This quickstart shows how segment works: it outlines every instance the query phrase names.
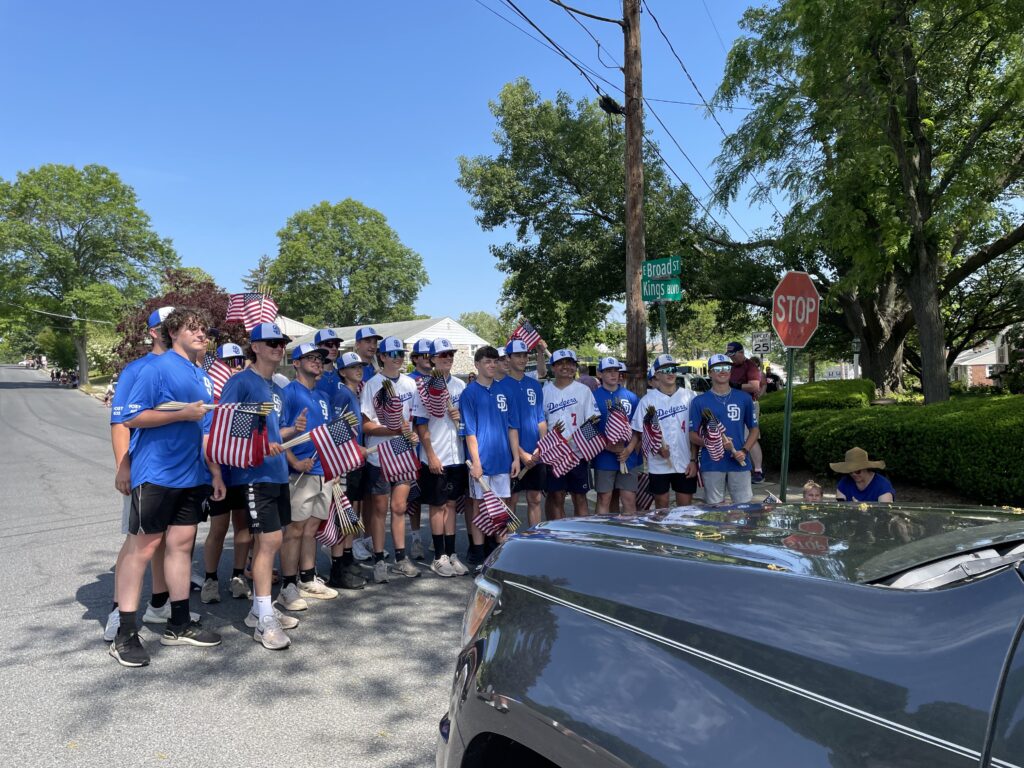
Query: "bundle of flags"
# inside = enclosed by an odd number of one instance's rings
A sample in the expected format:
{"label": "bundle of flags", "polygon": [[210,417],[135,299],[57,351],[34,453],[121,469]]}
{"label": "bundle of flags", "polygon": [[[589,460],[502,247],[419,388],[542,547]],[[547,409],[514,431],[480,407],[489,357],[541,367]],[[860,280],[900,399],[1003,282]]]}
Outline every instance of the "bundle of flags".
{"label": "bundle of flags", "polygon": [[230,295],[225,322],[243,322],[247,332],[251,332],[254,327],[265,322],[274,322],[278,314],[278,306],[269,295],[256,292],[243,293]]}
{"label": "bundle of flags", "polygon": [[390,380],[384,377],[381,389],[373,396],[373,403],[380,425],[392,430],[401,430],[403,423],[403,405],[401,400],[395,392]]}
{"label": "bundle of flags", "polygon": [[649,509],[653,504],[654,498],[650,491],[650,477],[648,473],[644,472],[639,475],[637,494],[636,492],[636,506],[638,511]]}
{"label": "bundle of flags", "polygon": [[346,417],[342,416],[326,424],[318,426],[309,432],[309,438],[314,444],[324,472],[325,482],[343,476],[364,464],[364,456]]}
{"label": "bundle of flags", "polygon": [[[478,482],[484,490],[483,498],[479,500],[478,511],[473,523],[484,535],[496,535],[505,531],[512,532],[519,526],[520,521],[508,506],[494,493],[485,480],[481,478]],[[467,461],[467,466],[472,464]]]}
{"label": "bundle of flags", "polygon": [[331,547],[342,542],[346,535],[357,535],[363,531],[363,527],[348,498],[336,483],[332,488],[332,498],[328,518],[321,523],[315,535],[315,540],[327,547]]}
{"label": "bundle of flags", "polygon": [[663,435],[655,406],[648,406],[643,418],[643,430],[641,440],[643,453],[648,456],[656,454],[660,452],[663,445]]}
{"label": "bundle of flags", "polygon": [[[630,420],[620,399],[609,398],[604,433],[604,437],[609,443],[627,445],[632,438],[633,433]],[[619,462],[619,471],[623,474],[629,473],[625,462]]]}
{"label": "bundle of flags", "polygon": [[406,515],[414,515],[420,511],[422,505],[421,500],[421,491],[417,481],[413,481],[410,486],[407,500]]}
{"label": "bundle of flags", "polygon": [[560,477],[568,473],[579,463],[579,459],[566,439],[562,435],[564,427],[560,420],[554,424],[538,442],[537,446],[540,461],[550,465],[555,477]]}
{"label": "bundle of flags", "polygon": [[415,481],[419,473],[420,463],[415,445],[410,438],[410,432],[393,438],[379,444],[378,448],[381,471],[387,482]]}
{"label": "bundle of flags", "polygon": [[607,443],[604,436],[597,430],[598,416],[593,416],[581,424],[571,437],[572,444],[575,451],[583,460],[588,461],[592,460],[605,449]]}
{"label": "bundle of flags", "polygon": [[213,353],[208,352],[204,355],[201,366],[213,383],[213,395],[214,403],[218,403],[224,386],[232,374],[231,369]]}
{"label": "bundle of flags", "polygon": [[511,335],[510,340],[518,339],[523,341],[530,351],[541,341],[541,336],[530,322],[523,318],[520,323]]}
{"label": "bundle of flags", "polygon": [[444,376],[434,367],[429,377],[423,377],[419,381],[421,387],[420,396],[425,409],[432,418],[442,418],[447,415],[450,402],[450,396]]}
{"label": "bundle of flags", "polygon": [[253,409],[249,403],[232,403],[218,406],[214,411],[206,451],[207,459],[212,462],[234,467],[247,468],[258,466],[263,463],[266,454],[269,449],[269,442],[265,415]]}
{"label": "bundle of flags", "polygon": [[[703,408],[702,413],[701,435],[710,458],[714,461],[720,461],[725,455],[726,450],[732,451],[733,447],[731,441],[726,435],[725,427],[709,408]],[[745,467],[745,460],[740,464]]]}

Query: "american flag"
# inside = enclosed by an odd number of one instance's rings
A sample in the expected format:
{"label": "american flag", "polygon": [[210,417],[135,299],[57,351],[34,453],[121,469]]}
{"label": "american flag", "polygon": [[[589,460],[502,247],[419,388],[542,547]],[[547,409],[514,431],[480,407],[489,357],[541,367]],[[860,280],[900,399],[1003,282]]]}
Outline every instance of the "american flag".
{"label": "american flag", "polygon": [[396,482],[417,479],[420,465],[415,446],[406,434],[389,439],[379,445],[379,457],[382,473],[388,482]]}
{"label": "american flag", "polygon": [[395,392],[390,380],[384,378],[381,387],[373,398],[373,405],[377,415],[377,421],[383,426],[392,430],[400,430],[402,427],[404,412],[402,401]]}
{"label": "american flag", "polygon": [[466,509],[466,496],[462,494],[456,501],[456,514],[459,515],[464,514]]}
{"label": "american flag", "polygon": [[317,541],[326,546],[330,547],[342,542],[345,536],[357,533],[361,528],[358,517],[345,493],[336,484],[332,489],[332,499],[328,519],[322,522],[319,526],[315,537]]}
{"label": "american flag", "polygon": [[541,337],[532,324],[524,318],[516,329],[512,332],[511,339],[520,339],[526,344],[527,348],[531,350],[541,341]]}
{"label": "american flag", "polygon": [[725,428],[710,409],[704,408],[702,412],[702,427],[701,431],[705,446],[712,461],[721,461],[725,455]]}
{"label": "american flag", "polygon": [[636,506],[638,510],[647,510],[653,505],[654,499],[650,491],[650,478],[648,473],[644,472],[639,475],[638,488],[636,495]]}
{"label": "american flag", "polygon": [[242,321],[247,331],[251,331],[255,326],[265,322],[273,322],[278,314],[278,306],[270,297],[260,293],[250,293],[230,294],[225,322]]}
{"label": "american flag", "polygon": [[555,477],[560,477],[568,473],[579,463],[579,459],[562,434],[560,422],[557,422],[538,442],[537,447],[541,461],[551,466]]}
{"label": "american flag", "polygon": [[618,443],[627,444],[632,438],[633,432],[629,418],[620,400],[611,397],[608,402],[606,421],[604,431],[605,438],[611,443]]}
{"label": "american flag", "polygon": [[332,547],[342,542],[345,537],[341,529],[341,521],[339,512],[333,499],[330,506],[328,518],[321,522],[315,534],[315,540],[321,544],[328,547]]}
{"label": "american flag", "polygon": [[583,422],[571,437],[575,450],[585,462],[592,460],[606,448],[606,441],[604,437],[597,429],[596,423],[599,418],[595,416]]}
{"label": "american flag", "polygon": [[643,419],[642,448],[643,452],[647,455],[653,455],[659,453],[663,445],[663,436],[656,410],[654,406],[648,406]]}
{"label": "american flag", "polygon": [[490,489],[484,491],[483,497],[478,503],[478,511],[473,523],[484,535],[495,535],[503,531],[508,527],[510,520],[508,508]]}
{"label": "american flag", "polygon": [[344,476],[349,472],[363,465],[364,458],[349,424],[343,416],[328,423],[317,427],[310,431],[310,440],[313,442],[323,468],[325,481]]}
{"label": "american flag", "polygon": [[407,500],[406,515],[413,515],[420,511],[422,504],[420,500],[421,496],[420,488],[417,481],[413,481],[410,486],[409,494]]}
{"label": "american flag", "polygon": [[242,468],[257,466],[262,463],[266,447],[264,443],[266,436],[264,423],[262,433],[260,421],[266,421],[259,414],[245,409],[246,403],[236,403],[220,406],[214,410],[207,446],[207,459],[215,463]]}
{"label": "american flag", "polygon": [[207,352],[204,357],[202,367],[214,384],[213,397],[214,403],[218,403],[224,386],[232,375],[232,371],[226,364],[211,353]]}
{"label": "american flag", "polygon": [[420,394],[424,407],[430,416],[436,418],[444,418],[447,414],[450,401],[450,396],[444,376],[435,368],[429,377],[425,377],[419,381],[421,388]]}

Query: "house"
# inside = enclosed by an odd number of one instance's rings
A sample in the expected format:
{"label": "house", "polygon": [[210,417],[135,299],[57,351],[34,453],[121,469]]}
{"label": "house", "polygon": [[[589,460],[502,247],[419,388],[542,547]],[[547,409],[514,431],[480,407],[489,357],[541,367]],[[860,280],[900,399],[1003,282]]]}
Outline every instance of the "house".
{"label": "house", "polygon": [[965,386],[995,386],[1000,373],[1007,365],[1009,358],[1009,349],[1005,334],[999,333],[994,340],[986,341],[970,350],[962,352],[954,361],[949,373],[951,382],[959,382]]}

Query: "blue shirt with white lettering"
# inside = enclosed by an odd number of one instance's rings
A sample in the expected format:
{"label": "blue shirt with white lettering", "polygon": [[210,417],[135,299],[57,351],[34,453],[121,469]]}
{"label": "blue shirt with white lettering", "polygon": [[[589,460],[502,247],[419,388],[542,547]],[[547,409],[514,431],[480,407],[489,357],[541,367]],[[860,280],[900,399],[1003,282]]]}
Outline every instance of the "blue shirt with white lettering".
{"label": "blue shirt with white lettering", "polygon": [[502,386],[493,384],[489,387],[485,387],[475,380],[467,386],[460,399],[459,406],[466,436],[476,436],[479,457],[485,475],[509,474],[513,459],[508,437],[510,408],[507,394]]}
{"label": "blue shirt with white lettering", "polygon": [[[177,421],[158,427],[136,429],[137,437],[131,451],[131,484],[133,489],[144,483],[173,488],[193,488],[211,483],[211,476],[203,453],[203,436],[208,433],[212,417],[209,413],[200,421]],[[173,350],[154,358],[149,364],[141,366],[121,415],[125,421],[164,402],[175,401],[189,403],[199,401],[213,403],[213,383],[201,368]]]}
{"label": "blue shirt with white lettering", "polygon": [[343,386],[338,371],[333,366],[329,369],[325,369],[319,379],[316,381],[315,388],[321,391],[325,395],[329,402],[333,402],[333,400],[337,394],[339,388]]}
{"label": "blue shirt with white lettering", "polygon": [[[724,426],[726,435],[732,442],[735,450],[742,450],[746,437],[745,431],[758,426],[751,395],[741,390],[730,389],[727,395],[719,395],[712,391],[708,391],[694,398],[690,408],[690,430],[696,432],[700,429],[703,410],[709,409]],[[741,466],[727,449],[721,460],[713,462],[706,447],[702,447],[700,454],[700,468],[702,472],[739,472],[752,470],[752,462],[749,454],[745,460],[745,466]]]}
{"label": "blue shirt with white lettering", "polygon": [[[610,392],[602,386],[593,392],[601,418],[598,424],[598,430],[603,436],[607,419],[609,403],[614,400],[618,400],[631,421],[636,410],[639,400],[636,394],[620,385],[614,392]],[[615,454],[606,449],[602,451],[591,462],[593,467],[598,470],[620,470],[619,462]],[[629,470],[643,462],[637,451],[633,451],[625,462]]]}
{"label": "blue shirt with white lettering", "polygon": [[[281,443],[280,419],[283,408],[283,390],[271,381],[263,378],[254,368],[250,367],[229,379],[222,391],[220,403],[253,402],[273,402],[274,406],[266,418],[268,440],[272,443]],[[273,483],[280,484],[288,482],[288,467],[286,458],[283,452],[277,456],[265,458],[261,465],[251,468],[223,467],[224,483],[228,486],[238,486],[256,483]]]}
{"label": "blue shirt with white lettering", "polygon": [[[142,368],[160,356],[152,352],[150,352],[128,364],[122,371],[118,379],[118,383],[111,404],[111,411],[110,424],[121,424],[125,419],[125,410],[131,390]],[[137,443],[137,430],[130,428],[129,453]]]}
{"label": "blue shirt with white lettering", "polygon": [[[318,388],[310,389],[295,379],[283,391],[283,408],[281,418],[281,427],[294,426],[296,420],[305,408],[307,421],[306,433],[332,420],[333,409],[324,392]],[[314,443],[309,441],[290,448],[295,457],[300,460],[310,458],[314,459],[314,467],[305,474],[320,475],[324,474]]]}
{"label": "blue shirt with white lettering", "polygon": [[527,453],[533,453],[540,438],[539,424],[546,422],[543,399],[543,389],[537,380],[525,375],[520,382],[510,376],[506,376],[500,383],[509,393],[512,404],[511,410],[512,416],[510,420],[518,430],[520,448]]}

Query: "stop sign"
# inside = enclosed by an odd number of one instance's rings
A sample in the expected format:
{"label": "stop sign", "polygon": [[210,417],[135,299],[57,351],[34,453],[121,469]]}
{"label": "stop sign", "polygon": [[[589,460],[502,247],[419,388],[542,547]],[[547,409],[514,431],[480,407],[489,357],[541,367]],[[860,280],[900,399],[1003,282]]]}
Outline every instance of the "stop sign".
{"label": "stop sign", "polygon": [[804,272],[792,271],[785,274],[776,287],[773,293],[772,310],[772,324],[785,348],[802,348],[806,346],[818,326],[819,316],[820,297],[809,275]]}

